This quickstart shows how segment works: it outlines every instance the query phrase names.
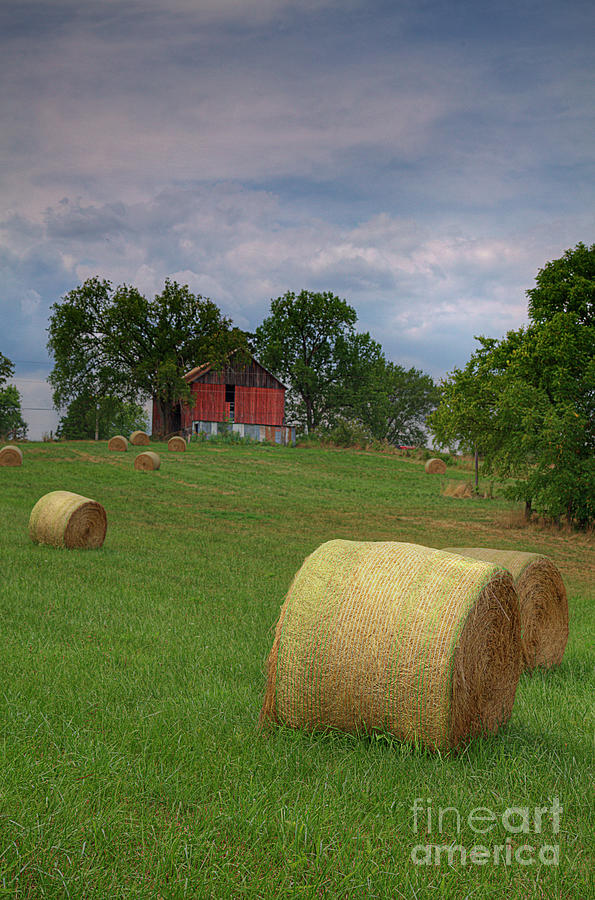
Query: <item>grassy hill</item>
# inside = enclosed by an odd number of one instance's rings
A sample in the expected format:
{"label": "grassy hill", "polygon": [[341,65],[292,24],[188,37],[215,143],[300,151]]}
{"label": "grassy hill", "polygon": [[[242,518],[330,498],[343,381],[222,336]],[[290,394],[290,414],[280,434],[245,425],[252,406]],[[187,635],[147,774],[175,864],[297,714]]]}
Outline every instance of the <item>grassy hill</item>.
{"label": "grassy hill", "polygon": [[[443,496],[444,482],[469,479],[469,473],[452,467],[445,476],[427,476],[420,461],[372,453],[258,446],[192,445],[186,454],[171,454],[161,445],[162,466],[155,474],[133,470],[134,453],[108,454],[105,443],[26,444],[22,469],[0,469],[0,897],[220,898],[253,897],[430,898],[587,897],[593,822],[589,817],[593,679],[592,546],[587,535],[522,527],[512,504],[504,500],[464,500]],[[382,736],[370,738],[278,730],[265,739],[255,729],[264,689],[264,665],[282,598],[305,556],[323,541],[333,538],[410,541],[434,546],[481,545],[546,552],[563,572],[570,599],[570,641],[559,669],[522,676],[511,722],[497,737],[474,741],[461,755],[441,757]],[[101,501],[108,513],[108,534],[102,550],[75,552],[32,545],[26,532],[30,509],[44,492],[67,489]],[[415,864],[410,855],[417,844],[504,846],[506,836],[536,848],[532,863],[511,862]],[[511,807],[549,807],[556,796],[563,808],[558,834],[545,813],[541,832],[510,834],[499,819]],[[477,806],[491,809],[499,820],[488,834],[474,832],[467,818]],[[435,812],[428,835],[426,812],[415,833],[412,807],[417,797]],[[537,850],[559,845],[559,865],[539,862]],[[438,808],[456,807],[444,816],[438,833]]]}

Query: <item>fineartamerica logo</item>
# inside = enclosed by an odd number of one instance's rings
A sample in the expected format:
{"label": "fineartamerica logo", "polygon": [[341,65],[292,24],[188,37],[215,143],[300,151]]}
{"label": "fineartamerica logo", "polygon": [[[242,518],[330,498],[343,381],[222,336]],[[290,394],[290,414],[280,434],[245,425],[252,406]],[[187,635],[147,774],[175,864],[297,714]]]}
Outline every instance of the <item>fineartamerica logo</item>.
{"label": "fineartamerica logo", "polygon": [[[510,866],[514,862],[523,866],[538,864],[558,866],[559,862],[559,844],[548,843],[538,846],[528,841],[514,846],[511,835],[530,834],[541,834],[544,829],[554,834],[559,834],[561,816],[563,809],[556,796],[548,806],[528,807],[508,807],[500,814],[487,807],[476,807],[463,819],[473,833],[485,835],[499,825],[508,833],[503,843],[495,843],[490,846],[478,844],[468,848],[459,843],[419,843],[412,848],[410,858],[415,865],[440,866],[443,862],[449,865],[484,865],[489,864]],[[434,810],[430,799],[416,798],[411,809],[413,816],[413,830],[417,835],[420,830],[427,835],[443,834],[445,823],[449,831],[455,830],[460,835],[463,818],[458,807],[450,806]]]}

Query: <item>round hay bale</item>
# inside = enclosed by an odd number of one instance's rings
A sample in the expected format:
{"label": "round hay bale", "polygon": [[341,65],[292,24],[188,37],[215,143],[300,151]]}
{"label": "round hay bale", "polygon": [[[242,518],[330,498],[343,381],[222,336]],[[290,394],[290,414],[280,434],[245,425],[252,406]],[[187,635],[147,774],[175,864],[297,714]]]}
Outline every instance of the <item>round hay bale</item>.
{"label": "round hay bale", "polygon": [[560,572],[549,558],[541,554],[482,548],[448,548],[450,552],[499,565],[511,573],[519,600],[521,623],[521,639],[524,668],[531,669],[540,666],[548,668],[561,662],[568,639],[568,604],[566,591]]}
{"label": "round hay bale", "polygon": [[142,431],[138,430],[132,433],[130,437],[130,443],[134,446],[145,446],[149,445],[150,441],[149,435]]}
{"label": "round hay bale", "polygon": [[268,680],[260,724],[275,722],[306,729],[335,728],[344,731],[381,730],[408,741],[419,741],[434,749],[454,748],[480,732],[493,732],[510,717],[521,666],[519,610],[511,576],[500,567],[412,544],[334,540],[320,546],[303,564],[290,588],[281,611],[268,664]]}
{"label": "round hay bale", "polygon": [[146,451],[136,456],[134,464],[134,468],[141,471],[154,471],[160,469],[160,457],[156,452],[150,451]]}
{"label": "round hay bale", "polygon": [[186,452],[186,442],[183,437],[179,436],[175,436],[170,438],[168,442],[168,450],[172,452]]}
{"label": "round hay bale", "polygon": [[429,474],[442,474],[446,473],[446,464],[442,459],[438,458],[432,458],[426,461],[425,468],[425,472]]}
{"label": "round hay bale", "polygon": [[43,496],[34,506],[29,519],[29,535],[35,543],[46,544],[73,549],[94,549],[102,546],[107,531],[107,519],[105,510],[100,503],[75,493],[64,491],[53,491]]}
{"label": "round hay bale", "polygon": [[18,446],[12,445],[5,445],[0,451],[0,466],[9,467],[18,467],[22,465],[23,457],[22,451]]}
{"label": "round hay bale", "polygon": [[118,435],[111,438],[108,442],[108,451],[121,452],[126,452],[128,448],[128,440],[124,436]]}

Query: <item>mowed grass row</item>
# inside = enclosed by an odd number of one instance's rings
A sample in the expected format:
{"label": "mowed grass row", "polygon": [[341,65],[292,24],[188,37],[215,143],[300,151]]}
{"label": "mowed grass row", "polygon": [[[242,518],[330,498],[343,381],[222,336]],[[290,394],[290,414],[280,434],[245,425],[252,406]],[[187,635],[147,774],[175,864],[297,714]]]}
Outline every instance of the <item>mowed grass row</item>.
{"label": "mowed grass row", "polygon": [[[258,446],[191,445],[185,454],[169,454],[163,445],[153,445],[163,460],[157,473],[134,471],[134,453],[108,454],[105,444],[26,445],[22,469],[0,469],[0,706],[0,896],[13,897],[511,897],[590,897],[589,869],[594,826],[589,798],[592,769],[592,548],[586,535],[510,527],[511,504],[504,500],[459,500],[441,496],[445,480],[468,478],[468,473],[450,468],[446,477],[426,475],[421,462],[376,454]],[[561,569],[570,594],[570,640],[562,667],[521,678],[511,724],[496,737],[475,741],[460,755],[441,757],[387,738],[276,731],[266,739],[256,729],[264,688],[264,666],[282,598],[304,557],[323,541],[338,537],[359,540],[401,540],[436,546],[463,544],[521,548],[548,554]],[[27,534],[28,513],[42,494],[60,488],[97,499],[108,511],[108,533],[101,551],[77,552],[32,545]],[[518,844],[559,845],[559,865],[488,864],[414,865],[410,853],[417,844],[502,845],[508,835]],[[478,806],[501,815],[508,807],[547,806],[557,796],[563,809],[558,835],[545,815],[542,833],[509,835],[499,818],[489,834],[475,834],[466,818]],[[415,833],[412,806],[416,798],[459,811],[444,815],[441,834],[422,817]]]}

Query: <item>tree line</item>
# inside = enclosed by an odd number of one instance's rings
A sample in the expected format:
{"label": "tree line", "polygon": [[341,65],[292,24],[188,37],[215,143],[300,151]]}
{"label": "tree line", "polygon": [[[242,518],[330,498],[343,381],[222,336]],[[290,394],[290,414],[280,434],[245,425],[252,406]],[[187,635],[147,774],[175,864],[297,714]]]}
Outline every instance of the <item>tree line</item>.
{"label": "tree line", "polygon": [[508,495],[525,503],[527,518],[536,513],[558,522],[564,516],[569,523],[584,527],[595,519],[595,245],[579,244],[558,259],[547,263],[537,274],[535,287],[527,291],[529,323],[499,340],[478,336],[478,348],[464,367],[455,369],[440,385],[441,401],[427,421],[437,446],[458,447],[482,457],[483,473],[509,480]]}
{"label": "tree line", "polygon": [[48,346],[55,363],[49,378],[55,407],[67,410],[60,423],[59,434],[65,437],[105,437],[117,420],[132,425],[143,413],[138,403],[151,398],[157,405],[165,433],[172,431],[177,406],[190,401],[190,389],[182,376],[194,367],[208,361],[215,369],[223,366],[233,350],[236,359],[255,354],[259,361],[289,387],[287,398],[287,419],[308,433],[335,428],[339,422],[357,424],[370,438],[395,443],[419,444],[425,441],[424,420],[438,400],[438,391],[431,377],[414,368],[407,369],[387,360],[381,346],[367,333],[356,332],[357,313],[347,302],[329,292],[289,292],[271,302],[270,314],[252,334],[241,330],[224,316],[212,300],[191,292],[188,287],[166,279],[164,290],[149,301],[133,286],[123,285],[113,288],[109,281],[91,277],[53,305],[48,328]]}
{"label": "tree line", "polygon": [[[585,526],[595,519],[595,245],[580,243],[539,270],[533,287],[527,291],[529,324],[498,339],[479,335],[477,348],[465,366],[455,369],[437,385],[427,373],[391,362],[369,333],[358,332],[356,309],[331,292],[290,291],[271,301],[269,314],[252,334],[240,329],[210,300],[170,280],[151,301],[130,285],[115,286],[95,276],[72,290],[52,306],[48,330],[48,347],[55,363],[49,377],[56,409],[64,411],[58,433],[65,437],[103,438],[147,426],[141,403],[152,398],[159,408],[166,433],[171,429],[177,406],[190,401],[190,391],[182,375],[204,361],[222,368],[231,353],[253,355],[287,386],[287,418],[308,434],[340,428],[393,444],[425,445],[428,431],[435,446],[475,454],[477,483],[480,461],[483,474],[505,480],[510,497],[524,501],[526,512]],[[17,388],[5,383],[15,373],[11,362],[0,353],[0,438],[25,436]]]}

